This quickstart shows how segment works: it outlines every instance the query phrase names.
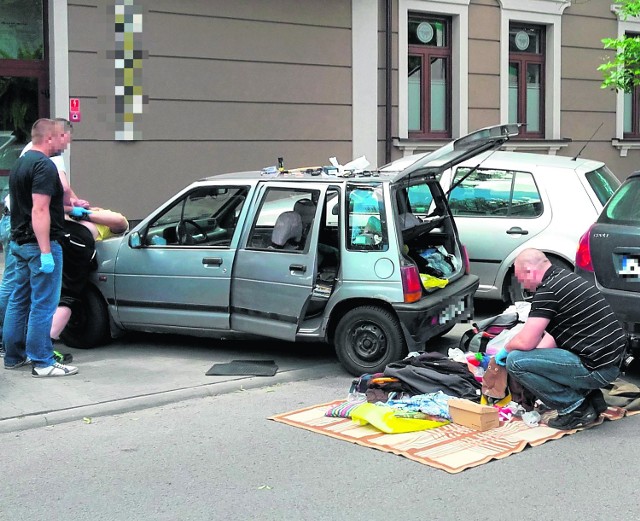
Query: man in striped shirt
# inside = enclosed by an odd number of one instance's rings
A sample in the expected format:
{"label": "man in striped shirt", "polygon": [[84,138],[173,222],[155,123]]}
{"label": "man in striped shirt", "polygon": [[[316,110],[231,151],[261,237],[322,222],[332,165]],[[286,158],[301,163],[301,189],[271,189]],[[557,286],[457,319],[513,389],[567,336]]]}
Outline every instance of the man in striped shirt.
{"label": "man in striped shirt", "polygon": [[618,377],[627,339],[625,333],[609,305],[594,285],[572,272],[553,266],[544,253],[535,249],[526,249],[519,254],[515,262],[515,275],[524,288],[535,293],[528,318],[523,328],[496,356],[497,363],[506,366],[509,373],[526,388],[532,392],[548,406],[558,410],[558,416],[547,423],[553,428],[569,430],[585,426],[593,422],[606,407],[600,390]]}

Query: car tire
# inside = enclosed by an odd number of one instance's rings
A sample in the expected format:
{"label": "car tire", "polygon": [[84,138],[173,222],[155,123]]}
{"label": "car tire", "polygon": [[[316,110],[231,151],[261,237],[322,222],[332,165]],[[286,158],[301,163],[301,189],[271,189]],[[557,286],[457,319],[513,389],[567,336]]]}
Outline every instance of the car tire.
{"label": "car tire", "polygon": [[109,342],[110,338],[109,318],[106,303],[97,290],[89,288],[83,296],[81,304],[75,307],[70,320],[60,336],[65,345],[76,348],[91,348],[99,346]]}
{"label": "car tire", "polygon": [[[512,304],[517,301],[529,301],[534,294],[524,289],[516,278],[514,268],[512,267],[509,273],[508,278],[509,281],[508,294],[509,303]],[[572,265],[561,259],[549,255],[548,257],[552,265],[560,268],[568,270],[573,272],[574,269]]]}
{"label": "car tire", "polygon": [[382,372],[388,363],[402,359],[406,352],[406,343],[398,320],[392,313],[382,308],[374,306],[362,306],[353,309],[345,314],[337,325],[334,341],[337,357],[348,372],[356,376],[368,373]]}

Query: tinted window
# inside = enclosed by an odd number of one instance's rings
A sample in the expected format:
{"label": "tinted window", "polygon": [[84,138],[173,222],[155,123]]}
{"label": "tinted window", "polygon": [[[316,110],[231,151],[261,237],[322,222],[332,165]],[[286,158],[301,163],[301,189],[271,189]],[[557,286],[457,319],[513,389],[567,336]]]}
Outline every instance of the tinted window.
{"label": "tinted window", "polygon": [[600,168],[585,174],[586,179],[596,195],[601,204],[605,205],[608,200],[620,185],[620,182],[606,166]]}
{"label": "tinted window", "polygon": [[347,248],[351,250],[377,250],[386,251],[388,247],[388,240],[382,185],[350,185],[347,191],[348,213]]}
{"label": "tinted window", "polygon": [[617,192],[613,195],[599,221],[600,222],[618,223],[625,224],[640,225],[640,178],[634,178],[623,184]]}
{"label": "tinted window", "polygon": [[459,216],[500,217],[508,216],[527,217],[536,217],[542,214],[542,205],[541,198],[533,177],[530,173],[488,169],[478,169],[469,174],[470,168],[459,168],[454,178],[454,184],[461,181],[449,194],[449,203],[452,213]]}

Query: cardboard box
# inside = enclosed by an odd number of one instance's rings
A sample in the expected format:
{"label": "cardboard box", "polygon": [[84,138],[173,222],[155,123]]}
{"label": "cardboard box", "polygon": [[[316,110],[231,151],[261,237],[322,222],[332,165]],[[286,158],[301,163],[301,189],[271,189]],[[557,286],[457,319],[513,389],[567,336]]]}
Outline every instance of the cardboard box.
{"label": "cardboard box", "polygon": [[476,430],[483,431],[489,430],[499,426],[499,413],[497,409],[491,406],[481,405],[465,399],[455,398],[449,400],[449,411],[453,422]]}

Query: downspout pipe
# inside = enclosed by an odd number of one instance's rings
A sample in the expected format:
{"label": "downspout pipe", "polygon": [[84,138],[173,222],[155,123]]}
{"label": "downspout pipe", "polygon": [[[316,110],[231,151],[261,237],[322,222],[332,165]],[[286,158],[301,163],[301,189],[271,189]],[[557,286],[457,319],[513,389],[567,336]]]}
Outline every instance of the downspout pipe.
{"label": "downspout pipe", "polygon": [[385,163],[391,162],[392,140],[392,10],[393,0],[386,0],[385,17],[385,76],[386,80],[385,93]]}

